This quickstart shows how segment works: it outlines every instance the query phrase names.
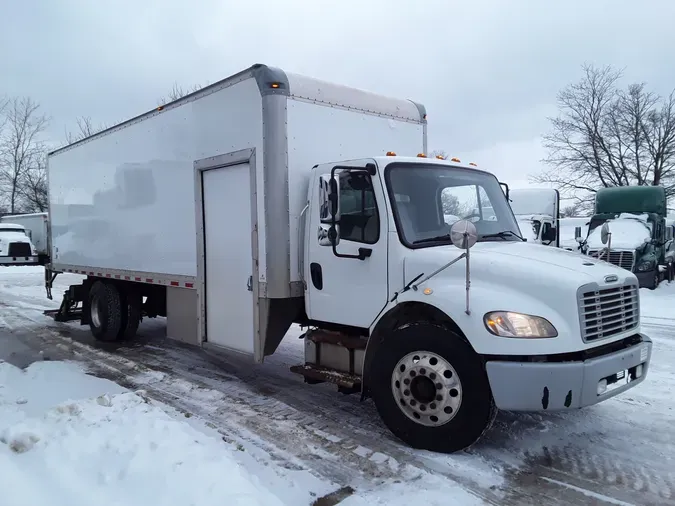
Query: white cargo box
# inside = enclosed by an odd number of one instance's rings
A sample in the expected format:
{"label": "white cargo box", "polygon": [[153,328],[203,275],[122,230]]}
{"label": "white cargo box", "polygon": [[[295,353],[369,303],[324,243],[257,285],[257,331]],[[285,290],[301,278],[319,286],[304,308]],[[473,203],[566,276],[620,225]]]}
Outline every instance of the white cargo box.
{"label": "white cargo box", "polygon": [[[210,341],[232,349],[241,348],[240,342],[219,342],[212,329],[241,325],[240,332],[251,334],[248,318],[232,318],[252,311],[275,312],[265,300],[302,298],[300,228],[301,213],[306,204],[310,169],[317,164],[382,155],[391,150],[413,156],[426,150],[426,114],[422,106],[407,100],[394,99],[293,74],[257,64],[251,68],[183,98],[51,153],[48,162],[52,269],[186,289],[200,288],[202,317],[211,301],[218,300],[223,309],[200,320],[208,320]],[[187,296],[167,293],[167,311],[192,304]],[[250,302],[250,290],[258,305],[238,301],[236,289]],[[260,358],[264,339],[256,340],[255,356]],[[253,320],[267,326],[269,317],[252,315]],[[188,333],[187,328],[169,329],[169,333]],[[239,352],[254,353],[248,343]]]}

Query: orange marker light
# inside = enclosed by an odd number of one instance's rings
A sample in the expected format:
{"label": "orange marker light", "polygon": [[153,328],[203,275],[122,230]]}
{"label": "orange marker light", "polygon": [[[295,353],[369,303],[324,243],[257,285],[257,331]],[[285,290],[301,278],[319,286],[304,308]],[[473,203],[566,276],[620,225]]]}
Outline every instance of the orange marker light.
{"label": "orange marker light", "polygon": [[470,162],[469,165],[475,167],[477,167],[477,164],[473,162]]}
{"label": "orange marker light", "polygon": [[396,156],[396,153],[392,151],[388,151],[386,154],[386,156]]}
{"label": "orange marker light", "polygon": [[445,160],[445,158],[441,155],[436,155],[436,157],[434,158],[441,160]]}
{"label": "orange marker light", "polygon": [[162,111],[164,108],[164,106],[159,106],[155,109],[158,111]]}
{"label": "orange marker light", "polygon": [[455,157],[454,156],[451,160],[452,162],[461,163],[461,160]]}
{"label": "orange marker light", "polygon": [[280,84],[278,83],[272,83],[271,86],[271,88],[275,88],[276,89],[280,87]]}
{"label": "orange marker light", "polygon": [[426,155],[423,153],[419,153],[418,155],[417,153],[417,157],[424,158],[426,158]]}

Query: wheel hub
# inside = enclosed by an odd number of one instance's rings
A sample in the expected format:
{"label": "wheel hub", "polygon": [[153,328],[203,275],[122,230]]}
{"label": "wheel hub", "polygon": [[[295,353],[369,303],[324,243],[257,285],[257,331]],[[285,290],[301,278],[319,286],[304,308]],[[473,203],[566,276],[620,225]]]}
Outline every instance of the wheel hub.
{"label": "wheel hub", "polygon": [[427,426],[441,426],[452,420],[458,411],[462,400],[462,388],[460,379],[456,371],[448,361],[435,353],[424,351],[417,351],[404,356],[396,365],[392,373],[391,389],[399,407],[406,416],[417,423]]}
{"label": "wheel hub", "polygon": [[100,300],[99,296],[95,296],[91,301],[90,306],[90,316],[91,320],[96,327],[101,327],[101,320],[99,308]]}

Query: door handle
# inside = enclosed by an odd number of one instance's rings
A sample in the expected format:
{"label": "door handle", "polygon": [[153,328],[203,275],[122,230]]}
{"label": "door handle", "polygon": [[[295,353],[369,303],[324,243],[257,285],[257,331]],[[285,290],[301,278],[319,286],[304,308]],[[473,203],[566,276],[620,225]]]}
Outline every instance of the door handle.
{"label": "door handle", "polygon": [[249,276],[247,284],[247,289],[248,291],[252,291],[252,276],[253,275]]}

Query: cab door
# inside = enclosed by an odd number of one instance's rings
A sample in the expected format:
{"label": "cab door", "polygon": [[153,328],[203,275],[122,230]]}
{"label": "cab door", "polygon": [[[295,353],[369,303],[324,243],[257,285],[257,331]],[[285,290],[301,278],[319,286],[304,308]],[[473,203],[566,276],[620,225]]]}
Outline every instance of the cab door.
{"label": "cab door", "polygon": [[[380,176],[374,161],[367,159],[348,162],[341,164],[320,165],[314,171],[310,191],[310,206],[307,212],[309,222],[305,244],[306,250],[304,265],[306,288],[306,307],[309,319],[318,322],[328,322],[367,329],[387,303],[388,290],[387,227],[388,208]],[[336,242],[330,239],[332,225],[330,212],[327,206],[327,196],[330,191],[331,172],[335,178],[335,197],[339,203],[340,216],[334,228],[337,235]]]}

